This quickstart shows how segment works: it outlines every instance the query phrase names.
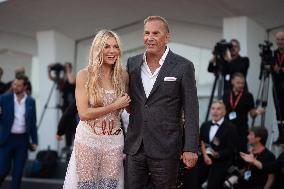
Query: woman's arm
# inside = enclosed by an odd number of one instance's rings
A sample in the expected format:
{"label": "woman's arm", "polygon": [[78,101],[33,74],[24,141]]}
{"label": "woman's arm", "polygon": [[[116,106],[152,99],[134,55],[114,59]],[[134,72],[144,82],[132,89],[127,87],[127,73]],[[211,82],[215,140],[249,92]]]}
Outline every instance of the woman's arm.
{"label": "woman's arm", "polygon": [[85,85],[87,81],[88,73],[89,72],[85,69],[80,71],[79,72],[76,79],[76,91],[75,89],[76,102],[79,115],[81,120],[89,120],[94,119],[112,112],[118,109],[124,108],[129,105],[130,101],[130,97],[126,94],[122,95],[117,98],[115,102],[107,106],[101,107],[97,107],[93,108],[89,107],[88,94]]}

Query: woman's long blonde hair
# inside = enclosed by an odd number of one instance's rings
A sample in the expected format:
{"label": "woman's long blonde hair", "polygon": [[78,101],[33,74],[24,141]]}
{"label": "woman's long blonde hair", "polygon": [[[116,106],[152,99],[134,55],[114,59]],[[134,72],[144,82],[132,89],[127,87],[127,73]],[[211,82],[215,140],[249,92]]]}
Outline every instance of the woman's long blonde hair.
{"label": "woman's long blonde hair", "polygon": [[113,37],[115,38],[119,48],[119,55],[116,62],[113,66],[112,74],[111,78],[114,91],[115,91],[116,95],[119,95],[125,92],[125,83],[122,71],[121,58],[122,54],[121,47],[121,43],[119,37],[115,32],[108,30],[100,30],[95,37],[90,48],[88,68],[88,78],[86,86],[87,88],[88,96],[94,98],[94,102],[96,107],[103,106],[103,96],[102,98],[103,90],[101,81],[102,69],[101,69],[103,62],[103,50],[106,45],[108,38]]}

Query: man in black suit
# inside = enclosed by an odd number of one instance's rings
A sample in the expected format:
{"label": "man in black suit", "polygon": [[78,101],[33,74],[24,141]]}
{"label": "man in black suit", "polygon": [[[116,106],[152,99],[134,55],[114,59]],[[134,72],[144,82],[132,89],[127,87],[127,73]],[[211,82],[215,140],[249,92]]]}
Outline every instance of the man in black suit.
{"label": "man in black suit", "polygon": [[[128,130],[125,145],[125,153],[127,154],[126,189],[143,189],[147,183],[149,176],[151,181],[156,189],[172,189],[176,187],[179,159],[182,155],[184,164],[190,168],[194,166],[197,160],[198,136],[198,103],[193,64],[188,60],[180,56],[173,53],[166,45],[168,43],[170,36],[169,28],[166,20],[159,16],[150,16],[144,20],[144,44],[146,49],[146,53],[129,58],[127,63],[127,67],[129,75],[129,93],[131,98],[130,117]],[[185,143],[182,148],[182,128],[181,124],[182,112],[184,112],[185,123],[184,126]]]}
{"label": "man in black suit", "polygon": [[274,91],[273,89],[273,98],[275,106],[276,111],[276,115],[278,126],[279,135],[277,141],[276,140],[274,144],[284,144],[284,98],[283,100],[282,96],[284,93],[284,31],[280,31],[276,33],[277,50],[274,53],[274,59],[275,59],[274,63],[271,68],[272,68],[271,72],[272,74]]}
{"label": "man in black suit", "polygon": [[225,178],[228,168],[233,164],[234,156],[236,154],[237,132],[234,125],[233,125],[228,121],[224,119],[226,112],[224,103],[219,100],[213,102],[211,106],[210,113],[212,120],[204,123],[201,125],[200,132],[201,147],[202,157],[198,160],[199,184],[199,189],[207,178],[207,189],[218,189],[222,188],[222,184]]}

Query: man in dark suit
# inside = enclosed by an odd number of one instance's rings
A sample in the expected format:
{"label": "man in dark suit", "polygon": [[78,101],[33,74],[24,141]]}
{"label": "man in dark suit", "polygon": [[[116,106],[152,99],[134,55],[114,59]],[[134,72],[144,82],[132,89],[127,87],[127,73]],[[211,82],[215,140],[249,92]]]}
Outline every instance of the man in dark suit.
{"label": "man in dark suit", "polygon": [[0,186],[9,172],[13,163],[12,178],[12,182],[11,189],[19,189],[21,184],[21,179],[25,162],[27,157],[27,153],[30,137],[32,142],[30,147],[34,150],[36,149],[37,143],[36,117],[35,100],[31,97],[27,95],[25,91],[26,91],[28,79],[25,75],[20,75],[13,81],[13,93],[7,93],[1,96],[0,97],[0,109],[1,107],[0,116]]}
{"label": "man in dark suit", "polygon": [[[171,189],[176,188],[176,184],[179,159],[182,155],[184,164],[190,168],[194,166],[197,160],[198,138],[198,104],[196,87],[193,64],[188,60],[180,56],[173,53],[166,45],[168,43],[170,36],[168,25],[166,20],[159,16],[150,16],[144,20],[144,44],[146,49],[145,53],[128,59],[127,66],[129,77],[129,93],[131,98],[130,117],[127,135],[125,145],[125,152],[127,155],[127,169],[125,179],[127,189],[143,189],[149,178],[156,189]],[[182,112],[184,112],[185,123],[184,128],[185,143],[182,147]]]}
{"label": "man in dark suit", "polygon": [[271,73],[272,73],[273,85],[273,97],[276,113],[277,122],[278,126],[278,134],[279,132],[278,139],[273,143],[276,144],[284,144],[284,99],[281,97],[284,93],[284,31],[280,31],[276,33],[276,38],[277,48],[274,52],[274,63],[271,68],[272,68]]}
{"label": "man in dark suit", "polygon": [[225,105],[222,101],[218,100],[213,102],[210,109],[210,113],[212,120],[202,124],[200,130],[200,136],[202,157],[198,160],[198,170],[199,174],[198,178],[199,182],[199,189],[207,178],[207,189],[218,189],[222,188],[222,185],[226,175],[228,168],[233,164],[234,156],[236,154],[237,150],[236,146],[237,142],[237,132],[235,126],[228,121],[224,119],[225,113],[226,115]]}

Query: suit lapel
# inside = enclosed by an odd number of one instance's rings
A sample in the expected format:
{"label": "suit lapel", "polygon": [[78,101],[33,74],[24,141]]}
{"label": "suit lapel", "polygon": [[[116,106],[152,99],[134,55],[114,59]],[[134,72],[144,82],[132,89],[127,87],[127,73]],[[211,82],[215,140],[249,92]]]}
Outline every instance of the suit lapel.
{"label": "suit lapel", "polygon": [[137,93],[142,95],[140,96],[144,99],[146,99],[147,98],[145,93],[142,81],[141,74],[141,66],[143,63],[143,56],[140,61],[138,63],[137,67],[134,71],[134,76],[138,78],[134,80],[138,82],[133,84],[136,85],[137,88],[139,92]]}
{"label": "suit lapel", "polygon": [[219,128],[216,133],[214,137],[218,138],[218,139],[222,138],[225,127],[224,129],[225,125],[223,124],[225,123],[225,119],[223,122],[219,127]]}
{"label": "suit lapel", "polygon": [[12,112],[11,110],[12,114],[12,117],[14,121],[15,112],[15,108],[14,110],[15,106],[14,97],[14,93],[11,93],[10,100],[11,101],[13,105],[11,107]]}
{"label": "suit lapel", "polygon": [[[29,101],[27,96],[25,103],[25,123],[27,119],[28,121],[28,114],[29,110],[28,112],[29,108]],[[26,125],[27,127],[27,124]]]}
{"label": "suit lapel", "polygon": [[150,98],[153,93],[155,93],[155,92],[157,89],[162,83],[164,79],[164,77],[167,77],[169,73],[173,68],[176,64],[177,63],[173,62],[174,56],[173,58],[173,53],[170,51],[169,51],[164,63],[161,68],[159,72],[158,76],[150,93],[148,99]]}
{"label": "suit lapel", "polygon": [[205,138],[206,136],[206,142],[207,140],[209,144],[210,142],[210,136],[209,138],[210,133],[210,129],[212,124],[210,123],[212,122],[208,122],[205,128],[205,134],[206,132]]}

